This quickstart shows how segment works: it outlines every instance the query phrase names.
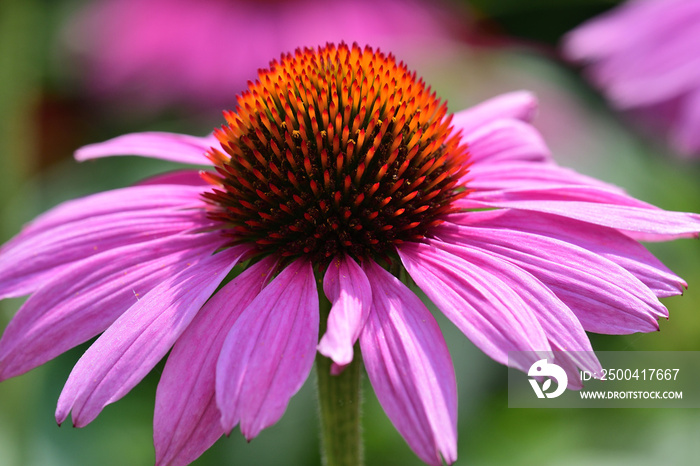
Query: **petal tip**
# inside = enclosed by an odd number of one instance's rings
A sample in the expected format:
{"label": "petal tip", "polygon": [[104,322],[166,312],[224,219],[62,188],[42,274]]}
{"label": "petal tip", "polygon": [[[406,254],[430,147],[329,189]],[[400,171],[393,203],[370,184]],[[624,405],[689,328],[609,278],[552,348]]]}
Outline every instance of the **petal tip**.
{"label": "petal tip", "polygon": [[[336,364],[340,366],[345,366],[352,362],[353,358],[353,351],[347,351],[344,349],[327,341],[325,334],[317,346],[317,351],[322,355],[332,360]],[[352,349],[351,345],[348,347]]]}
{"label": "petal tip", "polygon": [[519,90],[506,94],[502,97],[510,102],[513,108],[518,110],[513,116],[516,118],[525,122],[529,122],[533,121],[537,114],[539,107],[539,102],[537,96],[532,91],[526,90]]}
{"label": "petal tip", "polygon": [[331,366],[330,372],[332,376],[337,376],[341,374],[349,364],[339,364],[334,362]]}
{"label": "petal tip", "polygon": [[65,412],[61,410],[57,410],[55,414],[55,417],[56,423],[60,426],[65,422],[68,416],[68,412],[67,411]]}

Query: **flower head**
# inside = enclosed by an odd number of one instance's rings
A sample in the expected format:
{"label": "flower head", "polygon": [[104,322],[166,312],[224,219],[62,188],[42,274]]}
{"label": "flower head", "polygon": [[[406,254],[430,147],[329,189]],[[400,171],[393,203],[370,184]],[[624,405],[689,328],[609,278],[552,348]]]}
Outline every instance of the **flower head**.
{"label": "flower head", "polygon": [[694,0],[630,0],[624,4],[570,32],[564,43],[564,52],[571,59],[588,63],[588,71],[593,82],[605,92],[613,106],[621,110],[628,111],[645,123],[667,134],[671,145],[682,154],[700,155],[700,133],[696,130],[700,123],[700,55],[696,46],[700,38],[700,3]]}
{"label": "flower head", "polygon": [[424,84],[392,57],[371,50],[342,47],[297,52],[271,64],[239,99],[237,112],[225,112],[228,125],[214,133],[226,153],[213,149],[208,156],[218,172],[204,176],[216,189],[204,195],[212,206],[210,217],[226,225],[234,243],[255,243],[261,255],[276,251],[284,257],[308,256],[317,262],[327,261],[339,254],[349,254],[358,259],[375,258],[407,240],[419,240],[451,210],[453,201],[467,193],[456,189],[468,166],[466,147],[451,127],[446,108]]}
{"label": "flower head", "polygon": [[[238,100],[237,109],[225,113],[227,124],[206,138],[160,133],[131,134],[82,148],[75,154],[79,160],[131,153],[210,167],[206,171],[168,174],[138,185],[65,203],[35,220],[0,250],[0,297],[31,295],[8,326],[0,343],[0,379],[16,376],[101,333],[74,368],[59,399],[56,415],[59,424],[71,413],[75,426],[86,426],[107,405],[124,396],[170,351],[156,394],[154,437],[158,464],[183,464],[193,460],[237,424],[249,440],[277,421],[308,376],[317,350],[335,362],[335,373],[357,357],[352,348],[359,339],[362,360],[381,405],[411,448],[427,464],[456,461],[456,383],[450,356],[435,319],[417,296],[390,271],[402,265],[435,305],[483,351],[497,361],[525,370],[544,354],[554,358],[568,371],[600,369],[598,363],[591,352],[585,330],[615,334],[658,330],[657,319],[668,315],[658,298],[682,293],[685,284],[636,241],[698,236],[700,218],[694,214],[664,211],[630,197],[618,188],[556,166],[537,132],[528,123],[536,107],[532,96],[524,92],[505,95],[451,116],[425,85],[402,64],[376,50],[342,45],[295,52],[271,64]],[[315,273],[323,274],[322,292],[333,305],[319,341],[319,298]],[[237,263],[247,266],[228,283],[223,280]],[[534,351],[537,355],[508,359],[508,351]]]}

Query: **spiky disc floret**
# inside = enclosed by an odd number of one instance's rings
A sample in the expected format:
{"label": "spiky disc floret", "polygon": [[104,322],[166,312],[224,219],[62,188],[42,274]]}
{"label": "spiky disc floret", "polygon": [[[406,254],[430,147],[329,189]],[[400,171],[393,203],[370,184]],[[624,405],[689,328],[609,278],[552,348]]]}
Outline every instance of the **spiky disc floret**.
{"label": "spiky disc floret", "polygon": [[216,188],[204,195],[213,208],[209,216],[225,224],[234,242],[255,242],[261,253],[274,251],[286,256],[308,256],[317,261],[344,251],[358,258],[381,256],[396,243],[419,240],[451,210],[451,203],[467,192],[456,184],[467,172],[467,150],[452,129],[446,107],[424,83],[393,57],[367,48],[329,45],[315,49],[300,50],[272,62],[269,70],[261,70],[257,80],[238,98],[236,112],[224,112],[227,124],[215,132],[225,152],[212,149],[208,155],[217,171],[202,174]]}

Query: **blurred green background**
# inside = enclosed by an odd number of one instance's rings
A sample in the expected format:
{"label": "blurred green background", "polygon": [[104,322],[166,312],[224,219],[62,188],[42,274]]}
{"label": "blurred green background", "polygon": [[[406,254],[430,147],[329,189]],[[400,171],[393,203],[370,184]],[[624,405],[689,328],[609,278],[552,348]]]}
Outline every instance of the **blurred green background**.
{"label": "blurred green background", "polygon": [[[554,47],[565,32],[590,17],[613,6],[617,2],[597,0],[476,0],[455,6],[471,8],[471,32],[483,38],[478,45],[459,37],[439,49],[402,56],[456,111],[507,90],[530,89],[537,93],[542,105],[536,122],[560,163],[621,186],[635,196],[670,210],[700,211],[700,162],[681,161],[662,145],[639,134],[607,106],[571,67],[560,61]],[[203,135],[220,122],[219,113],[179,108],[151,114],[115,112],[83,91],[79,71],[68,66],[61,54],[61,31],[68,19],[87,2],[68,0],[3,0],[0,8],[0,240],[7,241],[31,218],[62,201],[98,191],[120,187],[175,166],[164,162],[128,157],[77,164],[70,157],[78,146],[133,131],[161,130]],[[454,326],[436,313],[452,353],[459,387],[459,465],[593,464],[606,465],[695,464],[700,454],[700,414],[699,410],[649,409],[565,410],[507,409],[506,370],[478,351]],[[152,464],[152,419],[155,390],[162,364],[122,400],[108,408],[87,428],[57,427],[53,417],[56,400],[73,364],[88,346],[84,345],[29,373],[0,384],[0,466],[109,465]],[[248,444],[237,430],[210,449],[194,464],[293,465],[319,464],[314,373],[293,400],[282,420]],[[691,285],[684,296],[663,300],[671,314],[658,333],[623,336],[590,335],[595,349],[603,350],[663,350],[700,351],[700,244],[695,239],[649,245],[650,250]],[[367,465],[420,465],[384,414],[365,379],[364,431]],[[23,300],[17,299],[0,302],[0,329],[4,328]]]}

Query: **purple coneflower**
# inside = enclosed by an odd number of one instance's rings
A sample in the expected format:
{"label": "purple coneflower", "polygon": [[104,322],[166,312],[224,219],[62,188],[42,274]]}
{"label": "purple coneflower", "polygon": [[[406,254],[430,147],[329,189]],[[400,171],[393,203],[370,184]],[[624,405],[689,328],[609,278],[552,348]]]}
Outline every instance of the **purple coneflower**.
{"label": "purple coneflower", "polygon": [[[686,285],[636,241],[698,236],[699,215],[665,211],[627,196],[621,189],[556,166],[538,133],[528,124],[537,104],[526,92],[505,95],[454,115],[417,76],[392,57],[366,48],[329,45],[284,56],[270,64],[238,99],[237,110],[225,113],[226,125],[205,138],[163,133],[130,134],[78,150],[77,160],[133,154],[210,167],[157,178],[149,182],[64,203],[35,220],[0,250],[1,297],[31,295],[7,328],[0,343],[0,380],[19,375],[102,333],[75,366],[58,401],[56,419],[61,424],[71,412],[74,425],[83,427],[137,384],[171,350],[157,390],[154,429],[157,463],[183,464],[193,460],[237,424],[248,440],[276,422],[310,373],[318,349],[320,361],[334,361],[318,372],[323,384],[344,377],[361,358],[381,405],[411,448],[426,464],[456,461],[456,383],[451,359],[438,325],[426,306],[397,276],[402,267],[433,302],[476,345],[495,360],[526,371],[536,358],[550,355],[569,371],[600,369],[596,357],[572,356],[562,350],[591,352],[586,331],[614,334],[655,331],[667,311],[657,298],[680,294]],[[539,355],[508,359],[508,352],[535,351]],[[245,269],[228,282],[225,277],[237,266]]]}
{"label": "purple coneflower", "polygon": [[696,0],[632,0],[588,22],[569,33],[564,43],[564,52],[570,59],[589,63],[588,72],[593,82],[602,89],[614,107],[631,113],[643,122],[667,134],[670,144],[681,154],[700,156],[700,47],[700,3]]}

